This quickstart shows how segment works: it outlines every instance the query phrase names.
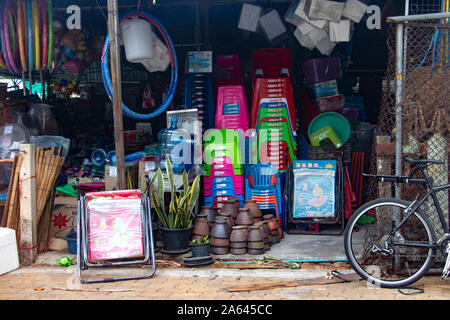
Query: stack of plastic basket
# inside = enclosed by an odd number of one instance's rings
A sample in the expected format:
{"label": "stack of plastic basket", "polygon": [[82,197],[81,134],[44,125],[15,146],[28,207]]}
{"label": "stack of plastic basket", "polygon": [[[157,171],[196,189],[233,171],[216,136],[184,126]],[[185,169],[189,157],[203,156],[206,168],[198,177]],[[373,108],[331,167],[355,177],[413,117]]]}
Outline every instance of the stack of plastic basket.
{"label": "stack of plastic basket", "polygon": [[296,116],[294,104],[291,80],[288,78],[256,78],[255,83],[252,105],[251,116],[251,127],[256,129],[257,137],[256,141],[252,141],[252,147],[257,158],[257,162],[273,164],[278,170],[286,170],[287,163],[292,163],[296,158],[297,142],[295,130],[296,128]]}
{"label": "stack of plastic basket", "polygon": [[204,180],[204,190],[205,206],[212,206],[221,209],[224,202],[233,196],[239,199],[241,206],[244,206],[244,187],[241,145],[240,141],[241,137],[236,130],[230,129],[215,129],[206,132],[204,143],[205,148],[204,153],[204,162],[203,166],[205,171]]}
{"label": "stack of plastic basket", "polygon": [[238,85],[236,86],[222,86],[218,87],[217,106],[215,120],[215,127],[218,129],[233,129],[247,131],[249,126],[249,122],[246,102],[243,85]]}
{"label": "stack of plastic basket", "polygon": [[215,111],[214,94],[211,74],[201,73],[184,74],[184,89],[183,104],[185,109],[191,109],[195,108],[199,110],[199,116],[202,121],[202,129],[214,128]]}

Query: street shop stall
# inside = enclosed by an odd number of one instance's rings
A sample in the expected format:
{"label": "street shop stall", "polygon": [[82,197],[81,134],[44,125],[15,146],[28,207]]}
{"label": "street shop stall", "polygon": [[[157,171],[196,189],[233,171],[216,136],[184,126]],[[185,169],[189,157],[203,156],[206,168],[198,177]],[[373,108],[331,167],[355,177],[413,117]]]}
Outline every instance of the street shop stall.
{"label": "street shop stall", "polygon": [[[387,55],[385,29],[372,27],[375,18],[385,28],[385,21],[370,10],[370,1],[360,0],[335,1],[327,0],[260,2],[172,1],[76,1],[68,8],[52,0],[0,1],[2,51],[0,58],[2,74],[11,81],[0,88],[0,207],[2,232],[7,231],[22,265],[34,263],[37,254],[53,251],[76,258],[81,282],[91,282],[84,275],[89,268],[141,264],[153,266],[149,273],[140,277],[153,277],[156,257],[180,260],[185,267],[210,265],[215,260],[259,259],[281,252],[286,239],[325,235],[340,236],[353,211],[364,203],[372,192],[361,173],[369,172],[382,95],[382,82]],[[381,1],[384,15],[400,12],[393,1]]]}

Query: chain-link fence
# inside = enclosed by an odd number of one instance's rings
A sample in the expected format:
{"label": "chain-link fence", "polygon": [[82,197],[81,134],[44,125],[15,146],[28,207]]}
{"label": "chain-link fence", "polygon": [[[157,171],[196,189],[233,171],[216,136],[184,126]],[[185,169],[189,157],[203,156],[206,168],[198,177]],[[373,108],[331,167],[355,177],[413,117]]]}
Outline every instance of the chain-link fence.
{"label": "chain-link fence", "polygon": [[[395,22],[390,25],[388,44],[388,62],[378,125],[379,129],[371,162],[371,173],[393,175],[404,174],[408,166],[402,159],[404,155],[414,158],[435,159],[443,161],[445,165],[433,165],[429,167],[429,173],[434,179],[435,185],[448,184],[449,178],[448,162],[450,129],[449,124],[450,95],[449,84],[449,24],[445,20],[403,22],[401,29]],[[381,197],[400,197],[406,200],[415,200],[417,196],[423,196],[427,193],[423,186],[415,184],[406,184],[396,185],[374,181],[369,181],[370,199]],[[444,233],[431,198],[421,208],[429,216],[438,238]],[[448,225],[449,211],[449,191],[445,190],[438,193],[438,199]],[[418,170],[412,170],[411,176],[423,178],[423,174]]]}

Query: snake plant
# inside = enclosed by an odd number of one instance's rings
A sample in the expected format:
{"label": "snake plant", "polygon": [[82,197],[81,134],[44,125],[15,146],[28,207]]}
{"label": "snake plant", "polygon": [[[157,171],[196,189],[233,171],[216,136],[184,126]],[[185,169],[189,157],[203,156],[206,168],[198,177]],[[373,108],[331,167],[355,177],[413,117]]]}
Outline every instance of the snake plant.
{"label": "snake plant", "polygon": [[166,172],[168,181],[170,188],[170,203],[167,212],[165,205],[164,197],[165,189],[165,183],[161,169],[159,167],[154,177],[153,175],[151,186],[156,178],[157,184],[157,191],[151,193],[152,206],[156,211],[162,226],[167,229],[181,229],[188,228],[192,226],[194,214],[193,211],[197,202],[200,190],[200,176],[196,176],[191,186],[189,184],[187,171],[183,171],[182,176],[182,187],[178,192],[176,189],[173,169],[170,159],[166,156]]}

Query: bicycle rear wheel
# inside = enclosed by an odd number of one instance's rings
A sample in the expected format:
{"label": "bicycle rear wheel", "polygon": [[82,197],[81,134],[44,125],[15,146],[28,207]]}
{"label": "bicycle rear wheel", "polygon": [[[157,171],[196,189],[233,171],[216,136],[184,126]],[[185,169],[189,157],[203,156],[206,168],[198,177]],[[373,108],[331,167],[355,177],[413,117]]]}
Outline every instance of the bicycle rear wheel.
{"label": "bicycle rear wheel", "polygon": [[403,200],[385,198],[387,199],[378,199],[367,203],[356,211],[347,224],[344,234],[345,251],[349,262],[353,268],[362,278],[376,286],[387,288],[396,288],[408,286],[421,278],[429,269],[436,253],[435,247],[431,248],[423,245],[432,245],[436,243],[433,229],[428,217],[418,210],[407,220],[395,234],[391,235],[394,226],[398,224],[405,216],[404,211],[411,203]]}

